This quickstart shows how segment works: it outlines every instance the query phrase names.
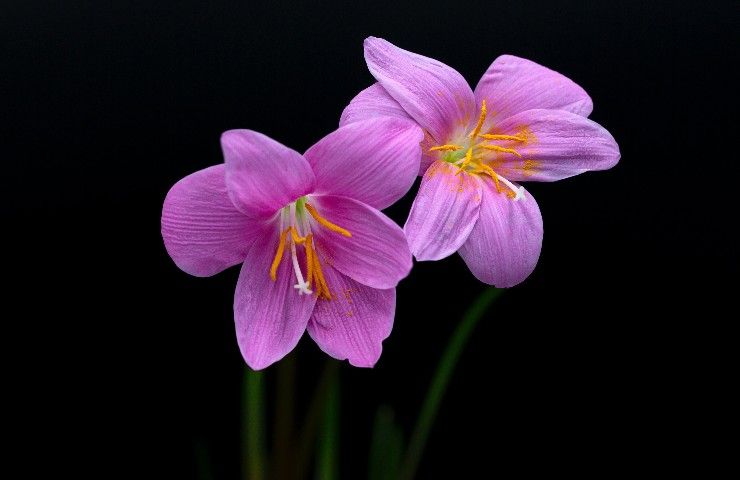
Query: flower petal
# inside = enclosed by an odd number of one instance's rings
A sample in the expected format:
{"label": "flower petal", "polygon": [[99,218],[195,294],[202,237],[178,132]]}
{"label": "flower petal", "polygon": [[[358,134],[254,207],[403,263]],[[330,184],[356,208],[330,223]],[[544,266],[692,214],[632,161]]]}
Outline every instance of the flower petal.
{"label": "flower petal", "polygon": [[408,120],[388,117],[369,119],[348,124],[328,135],[310,148],[305,155],[316,176],[316,193],[339,195],[353,198],[378,209],[384,209],[399,200],[411,187],[418,173],[421,154],[420,142],[423,138],[423,132],[415,123]]}
{"label": "flower petal", "polygon": [[529,60],[509,55],[502,55],[493,62],[481,79],[475,89],[475,97],[479,106],[484,99],[488,105],[489,117],[495,121],[500,121],[512,115],[531,109],[552,109],[565,110],[586,117],[591,113],[593,106],[591,99],[583,88],[565,76]]}
{"label": "flower petal", "polygon": [[466,240],[477,220],[481,201],[481,183],[477,177],[467,174],[457,174],[458,167],[442,161],[436,161],[426,172],[404,228],[412,252],[418,261],[442,259],[457,251]]}
{"label": "flower petal", "polygon": [[507,146],[517,150],[522,158],[507,154],[500,157],[502,161],[500,172],[507,178],[518,181],[554,181],[570,177],[587,171],[608,169],[617,164],[620,158],[619,148],[615,140],[607,130],[595,122],[575,114],[559,110],[530,110],[518,114],[503,121],[496,130],[513,134],[526,130],[526,141],[522,146],[513,142]]}
{"label": "flower petal", "polygon": [[339,125],[340,127],[354,122],[381,117],[391,117],[412,120],[400,104],[393,99],[380,84],[376,82],[356,95],[342,113]]}
{"label": "flower petal", "polygon": [[381,290],[365,286],[340,273],[333,268],[329,267],[323,271],[328,283],[333,286],[335,293],[331,301],[321,299],[317,301],[313,314],[307,328],[309,334],[324,352],[339,360],[347,359],[351,365],[358,367],[373,367],[382,353],[382,342],[390,335],[394,320],[396,295],[394,288]]}
{"label": "flower petal", "polygon": [[226,182],[231,199],[240,211],[252,217],[266,217],[298,198],[311,192],[315,182],[314,174],[306,160],[297,152],[288,148],[264,135],[250,130],[230,130],[222,134],[221,140],[226,166]]}
{"label": "flower petal", "polygon": [[418,176],[423,176],[428,169],[437,159],[437,155],[432,155],[430,152],[430,148],[435,147],[437,143],[431,136],[428,131],[424,131],[424,138],[422,142],[421,141],[422,154]]}
{"label": "flower petal", "polygon": [[[347,237],[321,226],[312,218],[312,228],[322,264],[327,263],[361,284],[375,288],[384,289],[395,287],[399,281],[408,275],[412,265],[411,254],[403,232],[400,227],[379,211],[351,198],[329,195],[309,196],[319,214],[327,220],[351,232],[351,237]],[[328,287],[333,290],[332,284]]]}
{"label": "flower petal", "polygon": [[527,192],[524,199],[514,201],[502,193],[497,192],[492,182],[483,182],[482,193],[483,199],[480,209],[479,219],[465,244],[460,248],[459,253],[475,277],[481,281],[501,288],[514,286],[527,278],[535,268],[540,254],[543,234],[542,217],[538,206],[532,195]]}
{"label": "flower petal", "polygon": [[228,196],[225,181],[225,165],[217,165],[196,172],[178,181],[169,191],[164,202],[161,219],[161,232],[167,252],[179,268],[192,275],[202,277],[211,276],[243,261],[256,235],[260,233],[261,222],[250,219],[235,208]]}
{"label": "flower petal", "polygon": [[475,98],[467,82],[456,70],[436,60],[401,49],[383,39],[368,37],[364,43],[365,58],[371,73],[385,89],[404,109],[413,118],[441,144],[448,139],[456,128],[465,127],[476,118]]}
{"label": "flower petal", "polygon": [[[304,332],[314,307],[317,295],[299,295],[294,287],[295,281],[289,248],[285,248],[282,260],[278,268],[275,282],[270,277],[269,272],[279,241],[279,232],[276,228],[259,238],[248,252],[237,283],[234,302],[234,311],[237,339],[242,355],[249,366],[256,370],[264,368],[281,359],[295,347]],[[305,258],[299,248],[299,263],[305,266]]]}

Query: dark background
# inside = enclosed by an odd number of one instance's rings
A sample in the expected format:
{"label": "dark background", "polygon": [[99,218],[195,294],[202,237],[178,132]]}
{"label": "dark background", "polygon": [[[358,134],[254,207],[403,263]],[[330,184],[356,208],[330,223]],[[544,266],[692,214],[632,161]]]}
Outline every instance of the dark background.
{"label": "dark background", "polygon": [[[4,2],[0,9],[3,235],[6,311],[4,322],[5,397],[10,403],[6,434],[27,477],[45,469],[78,477],[195,478],[197,447],[208,453],[216,479],[238,478],[240,389],[244,366],[235,342],[231,307],[237,267],[210,279],[195,279],[178,270],[166,255],[159,232],[160,205],[171,185],[190,172],[221,162],[219,133],[230,128],[253,128],[301,151],[336,127],[342,109],[358,91],[373,82],[362,57],[362,40],[371,34],[452,65],[474,85],[496,56],[509,53],[533,59],[574,79],[588,91],[596,104],[591,118],[605,126],[619,142],[623,158],[614,170],[587,174],[557,183],[527,185],[540,204],[547,232],[538,268],[524,284],[506,292],[476,331],[453,377],[418,478],[478,478],[510,471],[595,476],[709,468],[724,452],[710,428],[726,428],[721,406],[738,374],[722,374],[733,351],[723,343],[735,314],[721,306],[737,297],[737,127],[736,76],[738,7],[734,2],[358,2]],[[374,370],[342,368],[342,478],[364,478],[371,425],[378,404],[390,404],[407,436],[440,353],[465,308],[482,289],[457,256],[432,264],[420,263],[399,287],[396,325]],[[305,337],[297,349],[300,405],[305,406],[324,359],[317,347]],[[415,189],[387,213],[402,225]]]}

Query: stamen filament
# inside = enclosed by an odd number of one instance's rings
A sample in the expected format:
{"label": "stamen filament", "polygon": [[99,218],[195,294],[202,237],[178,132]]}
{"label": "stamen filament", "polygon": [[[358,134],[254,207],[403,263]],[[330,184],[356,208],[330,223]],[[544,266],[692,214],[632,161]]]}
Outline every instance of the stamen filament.
{"label": "stamen filament", "polygon": [[319,296],[323,295],[326,300],[331,300],[331,296],[329,291],[328,286],[322,272],[317,252],[313,256],[314,266],[314,270],[313,272],[316,278],[316,283],[317,295]]}
{"label": "stamen filament", "polygon": [[523,137],[511,135],[495,134],[480,134],[479,137],[490,140],[507,140],[523,142],[527,140]]}
{"label": "stamen filament", "polygon": [[499,182],[498,175],[490,166],[483,163],[481,163],[478,165],[481,169],[480,172],[488,174],[493,180],[495,185],[496,190],[500,193],[502,191]]}
{"label": "stamen filament", "polygon": [[293,225],[291,228],[290,226],[290,231],[293,241],[298,244],[302,244],[306,241],[306,237],[302,237],[298,235],[297,230]]}
{"label": "stamen filament", "polygon": [[458,145],[452,144],[447,144],[443,145],[437,146],[429,148],[429,152],[436,151],[455,151],[463,149],[464,147]]}
{"label": "stamen filament", "polygon": [[276,277],[277,269],[282,259],[285,247],[286,237],[290,228],[281,233],[278,248],[272,263],[270,271],[270,276],[273,281],[276,281]]}
{"label": "stamen filament", "polygon": [[305,206],[311,215],[318,223],[330,230],[341,234],[346,237],[352,237],[351,233],[345,229],[334,224],[323,218],[319,214],[312,205],[306,203]]}
{"label": "stamen filament", "polygon": [[497,146],[499,145],[480,145],[480,149],[481,148],[488,150],[500,152],[505,153],[510,153],[515,155],[520,158],[522,158],[522,155],[517,152],[516,150],[508,148]]}
{"label": "stamen filament", "polygon": [[485,100],[482,100],[481,111],[478,122],[474,130],[470,133],[470,138],[475,138],[480,132],[482,128],[486,118],[487,114],[487,109]]}
{"label": "stamen filament", "polygon": [[[306,237],[304,247],[306,251],[307,277],[307,281],[310,285],[314,285],[314,263],[313,258],[314,254],[312,242],[312,234],[309,233]],[[318,293],[318,288],[315,284],[314,286]]]}

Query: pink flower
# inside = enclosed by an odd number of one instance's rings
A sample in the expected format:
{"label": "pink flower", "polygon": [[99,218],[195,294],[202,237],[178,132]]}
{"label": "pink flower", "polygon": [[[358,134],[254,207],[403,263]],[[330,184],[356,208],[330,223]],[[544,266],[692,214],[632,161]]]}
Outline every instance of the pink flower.
{"label": "pink flower", "polygon": [[540,254],[543,231],[540,209],[531,195],[515,181],[556,181],[591,170],[603,170],[613,167],[621,157],[615,139],[602,127],[586,117],[592,112],[592,101],[583,89],[564,76],[528,60],[506,55],[498,57],[483,76],[473,92],[459,73],[441,62],[403,50],[382,39],[370,37],[364,42],[366,63],[377,82],[357,95],[342,113],[340,126],[375,118],[391,117],[414,120],[425,130],[420,174],[424,177],[404,229],[416,260],[440,260],[458,251],[474,275],[483,282],[501,287],[513,286],[525,280],[533,270]]}
{"label": "pink flower", "polygon": [[395,285],[411,271],[411,254],[402,230],[378,210],[393,204],[411,187],[418,171],[423,132],[410,121],[390,118],[364,120],[341,128],[319,141],[302,155],[255,131],[234,129],[223,134],[221,140],[226,164],[213,166],[187,176],[174,185],[165,199],[161,220],[162,234],[167,251],[179,268],[194,276],[211,276],[231,266],[243,263],[235,292],[234,311],[238,344],[245,360],[253,369],[262,369],[279,360],[293,349],[306,330],[325,353],[356,366],[372,367],[381,355],[382,342],[391,332],[395,307]]}

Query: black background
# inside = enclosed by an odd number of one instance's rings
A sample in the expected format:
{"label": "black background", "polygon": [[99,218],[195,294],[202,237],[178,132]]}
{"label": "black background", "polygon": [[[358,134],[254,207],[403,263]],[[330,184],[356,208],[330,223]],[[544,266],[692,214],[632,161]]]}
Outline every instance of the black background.
{"label": "black background", "polygon": [[[219,133],[235,127],[258,130],[301,152],[336,127],[342,109],[358,91],[373,82],[362,57],[362,40],[370,34],[450,64],[474,84],[497,55],[509,53],[529,58],[563,73],[585,87],[595,102],[592,118],[606,127],[618,141],[623,158],[616,168],[555,183],[527,185],[542,209],[546,232],[539,266],[525,283],[505,293],[476,331],[452,380],[418,478],[480,478],[510,471],[595,476],[709,467],[702,448],[715,436],[707,427],[724,427],[718,409],[736,376],[720,374],[731,352],[721,343],[736,314],[722,310],[720,301],[735,299],[738,269],[736,180],[738,176],[736,74],[727,67],[737,64],[737,5],[730,2],[305,2],[4,2],[0,8],[3,234],[7,314],[4,320],[5,392],[10,416],[21,428],[5,429],[16,450],[32,454],[21,465],[29,477],[42,469],[98,478],[195,478],[196,445],[206,446],[217,479],[238,478],[240,385],[244,367],[235,342],[231,306],[237,267],[210,279],[195,279],[178,270],[166,255],[159,232],[161,205],[168,188],[187,173],[221,162]],[[419,264],[399,288],[396,325],[374,370],[342,368],[342,478],[364,478],[370,429],[378,403],[391,404],[407,435],[441,350],[466,306],[483,289],[456,256],[440,262]],[[299,405],[305,405],[324,359],[317,347],[306,337],[298,346]],[[402,225],[414,191],[387,212]],[[721,444],[708,449],[721,457]]]}

